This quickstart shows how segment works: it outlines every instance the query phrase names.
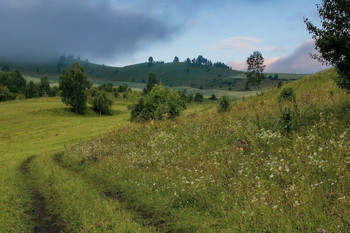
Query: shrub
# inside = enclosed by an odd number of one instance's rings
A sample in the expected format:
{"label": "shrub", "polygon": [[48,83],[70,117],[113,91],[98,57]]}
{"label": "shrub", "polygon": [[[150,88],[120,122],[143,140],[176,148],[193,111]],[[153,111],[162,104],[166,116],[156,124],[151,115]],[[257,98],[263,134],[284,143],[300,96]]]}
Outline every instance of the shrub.
{"label": "shrub", "polygon": [[150,92],[140,98],[136,104],[129,106],[129,108],[131,111],[131,121],[144,121],[152,119],[159,120],[166,118],[173,118],[180,115],[181,111],[186,108],[185,101],[181,97],[178,92],[175,92],[169,89],[166,89],[156,83],[150,91]]}
{"label": "shrub", "polygon": [[198,103],[202,103],[204,100],[204,98],[202,94],[200,93],[196,93],[194,97],[194,101]]}
{"label": "shrub", "polygon": [[230,106],[230,100],[228,96],[225,95],[223,96],[219,99],[218,112],[225,112],[229,110]]}
{"label": "shrub", "polygon": [[94,111],[100,114],[100,115],[105,114],[110,114],[111,112],[111,107],[113,103],[113,101],[112,97],[108,95],[109,94],[104,91],[99,91],[93,99],[92,103]]}
{"label": "shrub", "polygon": [[9,90],[7,87],[3,86],[0,85],[0,102],[9,100],[13,99],[13,95]]}
{"label": "shrub", "polygon": [[285,87],[287,88],[283,88],[278,97],[277,100],[279,104],[280,116],[280,124],[283,131],[288,134],[292,132],[296,127],[297,125],[298,113],[298,109],[296,99],[296,95],[294,89],[290,87]]}

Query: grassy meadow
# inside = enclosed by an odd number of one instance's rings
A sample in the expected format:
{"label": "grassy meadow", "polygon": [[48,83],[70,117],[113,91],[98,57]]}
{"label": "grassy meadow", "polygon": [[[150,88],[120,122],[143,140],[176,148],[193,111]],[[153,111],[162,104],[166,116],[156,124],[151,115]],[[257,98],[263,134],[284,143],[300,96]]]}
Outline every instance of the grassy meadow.
{"label": "grassy meadow", "polygon": [[[38,232],[40,222],[35,216],[36,204],[32,193],[40,192],[41,204],[45,203],[44,213],[54,219],[52,224],[62,232],[322,232],[349,232],[350,228],[350,116],[350,95],[337,88],[332,79],[337,73],[332,69],[284,85],[296,91],[296,104],[278,103],[277,97],[282,89],[276,89],[247,99],[234,102],[230,112],[217,113],[214,102],[207,101],[201,105],[193,104],[176,120],[170,121],[139,123],[130,123],[127,107],[131,100],[117,99],[112,116],[100,116],[90,111],[86,116],[78,116],[70,112],[59,98],[43,98],[0,103],[0,207],[0,232]],[[282,117],[284,107],[292,110],[289,121]],[[293,129],[287,133],[285,126],[287,120]]]}

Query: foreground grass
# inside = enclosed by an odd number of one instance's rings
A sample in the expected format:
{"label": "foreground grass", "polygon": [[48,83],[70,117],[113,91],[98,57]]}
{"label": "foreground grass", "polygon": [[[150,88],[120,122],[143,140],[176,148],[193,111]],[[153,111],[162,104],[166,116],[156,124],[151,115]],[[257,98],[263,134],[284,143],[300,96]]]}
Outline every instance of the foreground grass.
{"label": "foreground grass", "polygon": [[61,159],[62,164],[94,183],[104,184],[99,188],[104,192],[117,195],[121,203],[130,209],[136,209],[157,222],[163,223],[156,228],[165,232],[313,232],[321,231],[332,232],[348,232],[350,228],[350,210],[349,205],[350,181],[350,117],[350,96],[335,86],[331,79],[335,74],[333,69],[287,85],[296,89],[297,96],[298,114],[292,119],[296,128],[288,135],[282,127],[279,109],[276,99],[280,90],[275,90],[258,97],[237,103],[229,113],[219,114],[212,111],[193,117],[182,118],[173,121],[127,127],[112,131],[100,138],[69,147]]}
{"label": "foreground grass", "polygon": [[120,102],[114,109],[117,115],[104,117],[99,117],[92,115],[88,117],[75,116],[67,111],[65,105],[62,104],[58,98],[41,98],[29,100],[12,101],[0,103],[0,193],[0,204],[1,208],[0,213],[0,232],[30,232],[33,227],[33,223],[30,215],[31,207],[30,195],[19,169],[21,162],[31,155],[49,154],[54,152],[63,150],[64,146],[83,140],[87,140],[102,134],[111,128],[118,127],[118,124],[127,124],[128,114],[126,110],[127,102]]}
{"label": "foreground grass", "polygon": [[[133,232],[140,231],[140,224],[132,221],[130,213],[121,211],[118,207],[118,201],[113,201],[102,195],[92,187],[88,185],[86,181],[77,177],[73,174],[58,168],[56,164],[52,162],[52,155],[65,149],[64,147],[95,138],[107,132],[130,124],[128,107],[130,100],[118,99],[113,107],[113,116],[101,116],[92,112],[88,112],[87,116],[77,116],[69,111],[59,98],[40,98],[5,102],[0,103],[0,217],[0,232],[32,232],[36,224],[32,216],[33,208],[32,194],[28,191],[27,182],[20,170],[22,162],[33,155],[37,155],[28,166],[30,183],[34,183],[37,189],[47,201],[49,210],[62,217],[65,223],[65,229],[71,232],[85,231],[92,232],[105,232],[112,231],[125,232],[129,231]],[[193,114],[212,108],[213,104],[209,102],[202,105],[191,105],[185,114]],[[150,227],[142,227],[142,232],[148,232]],[[120,223],[120,219],[125,219],[124,225]]]}

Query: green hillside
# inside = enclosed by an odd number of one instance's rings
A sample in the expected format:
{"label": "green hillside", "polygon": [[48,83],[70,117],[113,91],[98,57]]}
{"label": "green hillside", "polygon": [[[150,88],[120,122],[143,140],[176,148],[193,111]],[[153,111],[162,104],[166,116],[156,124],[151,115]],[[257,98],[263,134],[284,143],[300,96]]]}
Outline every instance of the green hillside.
{"label": "green hillside", "polygon": [[350,95],[337,87],[331,79],[338,74],[332,69],[286,84],[283,88],[293,88],[296,94],[296,102],[277,102],[282,89],[275,89],[258,96],[235,102],[229,112],[217,114],[216,102],[208,102],[202,105],[192,104],[184,114],[174,121],[152,122],[141,124],[130,124],[127,106],[132,100],[119,98],[113,108],[115,115],[102,117],[92,113],[87,116],[78,116],[68,111],[58,98],[46,98],[0,102],[0,192],[0,232],[56,232],[100,232],[345,232],[349,231],[350,213],[348,205],[350,189],[350,131]]}
{"label": "green hillside", "polygon": [[[120,82],[146,83],[149,72],[154,72],[165,86],[185,86],[200,89],[216,89],[236,91],[244,91],[246,79],[244,72],[233,70],[226,68],[210,66],[198,66],[188,65],[183,62],[173,63],[155,63],[150,66],[147,62],[124,67],[113,67],[94,64],[87,61],[83,61],[72,58],[67,59],[63,65],[59,67],[57,62],[49,62],[45,64],[15,64],[10,66],[12,70],[18,69],[22,73],[27,76],[38,77],[45,75],[50,77],[52,81],[57,81],[60,73],[64,68],[68,68],[72,62],[79,62],[89,76],[90,80],[95,83]],[[273,80],[267,79],[261,84],[261,89],[270,89],[278,84],[279,81],[284,81],[295,80],[305,76],[304,74],[279,74],[279,80]],[[6,63],[0,63],[1,68]],[[265,74],[268,76],[273,74]],[[257,90],[253,88],[250,90]]]}

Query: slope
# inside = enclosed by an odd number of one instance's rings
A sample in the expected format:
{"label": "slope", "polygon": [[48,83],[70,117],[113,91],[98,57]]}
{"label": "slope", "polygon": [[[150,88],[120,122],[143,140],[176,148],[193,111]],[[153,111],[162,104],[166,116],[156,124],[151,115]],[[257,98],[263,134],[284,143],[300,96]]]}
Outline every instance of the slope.
{"label": "slope", "polygon": [[[75,171],[93,183],[100,184],[100,192],[115,194],[127,209],[135,209],[152,219],[158,230],[164,232],[295,232],[345,232],[349,231],[350,214],[348,204],[350,189],[349,181],[350,145],[350,98],[349,94],[337,88],[331,78],[337,75],[333,70],[328,70],[286,85],[295,90],[297,100],[295,104],[276,102],[281,90],[276,89],[263,95],[238,102],[229,113],[219,114],[213,111],[172,121],[153,124],[138,125],[109,132],[104,137],[69,147],[59,161],[62,166]],[[286,121],[293,125],[291,132],[286,130],[285,125]],[[285,108],[289,108],[289,119],[284,118]]]}

